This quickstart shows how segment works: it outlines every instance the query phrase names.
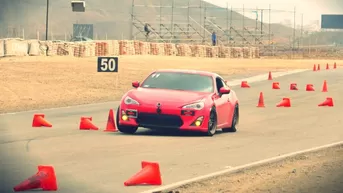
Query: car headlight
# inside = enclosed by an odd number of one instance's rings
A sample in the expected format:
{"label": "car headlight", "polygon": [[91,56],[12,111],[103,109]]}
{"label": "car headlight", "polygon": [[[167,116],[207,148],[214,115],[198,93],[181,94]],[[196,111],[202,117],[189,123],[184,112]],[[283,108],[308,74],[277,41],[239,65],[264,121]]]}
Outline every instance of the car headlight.
{"label": "car headlight", "polygon": [[135,100],[128,96],[126,96],[124,100],[124,103],[127,105],[133,104],[134,105],[139,105],[139,103]]}
{"label": "car headlight", "polygon": [[200,102],[198,102],[186,105],[181,108],[185,109],[191,109],[200,110],[204,108],[205,103],[202,101]]}

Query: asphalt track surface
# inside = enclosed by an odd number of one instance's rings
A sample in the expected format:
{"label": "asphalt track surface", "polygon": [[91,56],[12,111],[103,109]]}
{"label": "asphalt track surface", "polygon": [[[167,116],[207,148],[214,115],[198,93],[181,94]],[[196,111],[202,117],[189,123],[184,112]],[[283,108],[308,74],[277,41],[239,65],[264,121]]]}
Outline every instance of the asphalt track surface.
{"label": "asphalt track surface", "polygon": [[[83,192],[88,193],[135,193],[155,188],[151,186],[139,186],[127,187],[123,185],[124,181],[140,170],[140,161],[159,161],[164,185],[218,171],[230,167],[241,165],[279,155],[343,140],[342,118],[340,114],[343,110],[343,69],[315,72],[310,71],[278,78],[273,81],[280,81],[281,90],[271,90],[272,81],[266,81],[251,83],[251,88],[245,89],[234,87],[240,100],[240,125],[237,133],[224,133],[218,132],[214,137],[204,137],[187,133],[175,134],[150,132],[141,128],[136,135],[126,135],[119,133],[107,133],[101,131],[106,125],[109,108],[117,109],[117,102],[96,105],[37,111],[46,115],[47,120],[53,124],[53,128],[31,128],[33,112],[25,112],[14,114],[0,115],[0,145],[1,151],[0,166],[0,192],[13,192],[12,187],[37,172],[37,165],[51,165],[55,167],[60,192],[65,193]],[[78,127],[81,116],[92,116],[95,124],[101,127],[100,131],[80,131]],[[274,106],[284,97],[291,97],[292,108],[278,108]],[[316,106],[328,96],[333,97],[335,106],[331,108]],[[260,90],[264,93],[266,108],[256,108]],[[309,83],[314,84],[316,92],[306,92],[304,86]],[[321,93],[323,80],[327,80],[329,93]],[[298,83],[299,91],[289,91],[289,83]]]}

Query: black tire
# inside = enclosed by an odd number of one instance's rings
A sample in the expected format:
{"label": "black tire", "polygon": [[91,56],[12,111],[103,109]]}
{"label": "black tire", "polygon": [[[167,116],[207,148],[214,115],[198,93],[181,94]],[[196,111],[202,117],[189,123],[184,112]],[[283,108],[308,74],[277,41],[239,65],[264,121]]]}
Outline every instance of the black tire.
{"label": "black tire", "polygon": [[123,133],[129,134],[133,134],[137,131],[138,127],[127,126],[119,125],[119,112],[120,108],[118,107],[116,115],[116,124],[119,131]]}
{"label": "black tire", "polygon": [[217,127],[217,114],[215,108],[212,108],[210,112],[208,124],[208,129],[206,133],[207,136],[212,136],[216,133]]}
{"label": "black tire", "polygon": [[236,104],[233,116],[232,122],[232,126],[229,128],[223,128],[222,131],[225,132],[235,132],[237,131],[237,127],[239,120],[239,108],[238,104]]}

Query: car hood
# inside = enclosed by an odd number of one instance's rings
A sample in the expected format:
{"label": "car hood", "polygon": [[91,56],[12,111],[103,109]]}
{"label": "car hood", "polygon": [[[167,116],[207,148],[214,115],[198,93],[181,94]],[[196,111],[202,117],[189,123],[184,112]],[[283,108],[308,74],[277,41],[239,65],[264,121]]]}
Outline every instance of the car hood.
{"label": "car hood", "polygon": [[193,92],[186,91],[172,90],[159,89],[149,88],[150,89],[143,88],[139,88],[135,90],[132,90],[129,94],[129,96],[137,100],[141,103],[149,105],[156,105],[156,103],[164,103],[168,105],[183,105],[194,102],[198,100],[200,100],[208,96],[211,93]]}

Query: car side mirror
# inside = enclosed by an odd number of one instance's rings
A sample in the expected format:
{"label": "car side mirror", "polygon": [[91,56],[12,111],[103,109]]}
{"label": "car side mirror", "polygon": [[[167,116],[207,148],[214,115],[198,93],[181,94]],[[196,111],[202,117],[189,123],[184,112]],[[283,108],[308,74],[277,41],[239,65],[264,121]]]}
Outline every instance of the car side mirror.
{"label": "car side mirror", "polygon": [[132,81],[132,85],[134,88],[138,88],[140,85],[140,83],[138,81],[134,81],[133,83]]}
{"label": "car side mirror", "polygon": [[223,87],[219,89],[221,90],[219,91],[221,95],[222,94],[229,94],[230,93],[230,89],[228,88]]}

